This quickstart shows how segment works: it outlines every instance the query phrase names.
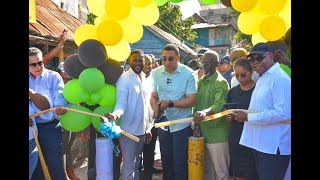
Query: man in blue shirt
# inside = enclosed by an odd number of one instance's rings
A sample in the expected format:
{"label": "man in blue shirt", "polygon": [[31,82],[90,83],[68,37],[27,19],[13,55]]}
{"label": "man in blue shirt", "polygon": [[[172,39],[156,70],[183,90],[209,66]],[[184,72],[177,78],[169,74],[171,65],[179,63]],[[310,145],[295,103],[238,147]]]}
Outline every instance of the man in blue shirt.
{"label": "man in blue shirt", "polygon": [[[41,148],[50,173],[51,179],[58,180],[65,180],[64,170],[62,162],[62,128],[59,124],[58,116],[59,116],[67,112],[61,107],[67,105],[66,101],[63,97],[63,93],[64,83],[61,76],[57,72],[49,70],[44,68],[44,65],[42,53],[39,49],[34,47],[29,47],[29,96],[31,101],[35,102],[35,99],[33,97],[34,92],[42,93],[48,95],[50,104],[52,103],[52,107],[56,108],[54,112],[53,117],[49,119],[44,119],[39,116],[35,117],[38,129],[38,137]],[[40,162],[38,162],[37,166],[33,174],[32,179],[44,179],[44,177]]]}
{"label": "man in blue shirt", "polygon": [[[158,103],[160,106],[160,110],[164,110],[165,115],[162,119],[162,121],[170,121],[185,118],[192,117],[192,107],[194,106],[196,98],[196,81],[192,69],[180,63],[180,56],[178,47],[173,44],[167,44],[162,51],[162,65],[153,70],[152,76],[153,78],[153,84],[151,98],[150,102],[155,116],[158,112]],[[192,134],[191,123],[179,123],[166,128],[159,129],[159,137],[161,156],[163,168],[163,177],[167,180],[188,180],[188,139]]]}

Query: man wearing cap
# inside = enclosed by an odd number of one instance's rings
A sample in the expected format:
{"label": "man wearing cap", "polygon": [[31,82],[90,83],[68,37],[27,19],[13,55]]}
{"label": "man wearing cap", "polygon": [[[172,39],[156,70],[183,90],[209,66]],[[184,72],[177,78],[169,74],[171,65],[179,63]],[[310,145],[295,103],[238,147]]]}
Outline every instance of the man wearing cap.
{"label": "man wearing cap", "polygon": [[256,112],[254,113],[246,113],[242,111],[237,111],[233,113],[234,119],[240,122],[244,122],[244,127],[239,144],[252,148],[254,156],[257,172],[260,180],[283,179],[285,175],[289,162],[291,154],[291,125],[282,123],[291,119],[291,78],[283,71],[278,62],[275,62],[272,48],[265,43],[257,43],[251,50],[248,56],[248,60],[253,69],[260,75],[260,77],[252,94],[252,96],[248,110]]}
{"label": "man wearing cap", "polygon": [[231,80],[233,71],[233,67],[230,63],[230,57],[227,55],[223,57],[219,62],[219,64],[217,68],[218,72],[223,75],[223,76],[227,81],[230,89],[231,85]]}
{"label": "man wearing cap", "polygon": [[198,81],[204,74],[204,72],[202,68],[200,67],[199,62],[201,59],[203,55],[206,51],[211,50],[207,48],[202,48],[198,51],[197,56],[198,57],[197,61],[199,68],[199,69],[194,72],[195,78],[196,76],[196,81]]}
{"label": "man wearing cap", "polygon": [[[248,52],[243,48],[235,48],[230,54],[230,64],[233,65],[235,61],[241,57],[247,57]],[[239,81],[237,80],[235,76],[232,76],[231,81],[231,86],[230,86],[231,88],[236,86],[239,85]],[[259,78],[259,74],[254,71],[253,70],[252,78],[256,83],[258,79]]]}

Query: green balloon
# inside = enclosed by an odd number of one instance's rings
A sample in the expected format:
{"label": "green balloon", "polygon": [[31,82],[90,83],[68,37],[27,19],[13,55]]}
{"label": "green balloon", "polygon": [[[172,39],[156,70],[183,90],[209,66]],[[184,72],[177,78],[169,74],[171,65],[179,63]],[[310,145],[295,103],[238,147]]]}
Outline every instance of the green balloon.
{"label": "green balloon", "polygon": [[[108,113],[112,113],[113,111],[113,107],[107,106],[100,106],[96,108],[93,112],[93,113],[104,116],[104,114]],[[99,117],[92,116],[91,119],[91,121],[94,127],[97,131],[101,133],[100,129],[100,125],[103,123],[101,122]],[[118,121],[117,119],[116,123]]]}
{"label": "green balloon", "polygon": [[92,93],[94,94],[91,94],[90,98],[90,102],[97,104],[99,104],[99,103],[102,99],[102,98],[101,94],[97,93]]}
{"label": "green balloon", "polygon": [[[91,116],[71,111],[67,111],[65,114],[60,117],[60,122],[62,127],[67,130],[71,132],[78,132],[83,130],[87,128],[91,123]],[[91,110],[87,108],[82,106],[78,106],[74,105],[69,107],[72,109],[88,112],[92,112]]]}
{"label": "green balloon", "polygon": [[169,0],[153,0],[153,1],[157,6],[161,6],[165,5],[168,1]]}
{"label": "green balloon", "polygon": [[217,2],[217,0],[198,0],[203,4],[213,4]]}
{"label": "green balloon", "polygon": [[280,66],[289,76],[291,79],[291,69],[287,66],[283,64],[280,64]]}
{"label": "green balloon", "polygon": [[78,94],[78,99],[79,97],[80,102],[86,102],[90,100],[90,94],[86,92],[81,88],[81,90]]}
{"label": "green balloon", "polygon": [[182,0],[169,0],[170,2],[177,3],[184,1]]}
{"label": "green balloon", "polygon": [[105,84],[103,88],[101,90],[100,89],[98,93],[102,96],[102,100],[100,101],[99,105],[103,106],[107,106],[114,107],[116,103],[116,87],[109,84]]}
{"label": "green balloon", "polygon": [[87,68],[80,73],[79,78],[80,87],[84,90],[89,93],[93,93],[98,91],[99,90],[103,87],[105,83],[105,79],[103,74],[99,69],[95,68]]}
{"label": "green balloon", "polygon": [[79,83],[78,79],[74,79],[69,81],[65,84],[63,91],[63,95],[66,101],[70,102],[71,103],[76,104],[82,102],[79,98],[78,95],[82,90]]}

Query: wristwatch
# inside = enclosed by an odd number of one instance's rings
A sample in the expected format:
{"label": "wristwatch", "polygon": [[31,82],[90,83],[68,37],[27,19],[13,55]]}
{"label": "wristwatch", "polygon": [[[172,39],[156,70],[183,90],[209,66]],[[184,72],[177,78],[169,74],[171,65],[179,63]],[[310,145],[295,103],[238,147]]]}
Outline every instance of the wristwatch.
{"label": "wristwatch", "polygon": [[174,104],[172,100],[169,100],[168,108],[169,106],[169,108],[174,107]]}

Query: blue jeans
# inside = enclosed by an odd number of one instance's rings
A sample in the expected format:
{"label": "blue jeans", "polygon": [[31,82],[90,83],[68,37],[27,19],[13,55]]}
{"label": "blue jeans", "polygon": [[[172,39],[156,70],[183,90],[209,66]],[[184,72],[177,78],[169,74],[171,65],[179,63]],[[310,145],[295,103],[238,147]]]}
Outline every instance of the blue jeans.
{"label": "blue jeans", "polygon": [[192,136],[192,132],[191,125],[179,131],[170,133],[169,130],[167,131],[159,129],[159,137],[161,157],[163,169],[163,180],[188,180],[188,137]]}
{"label": "blue jeans", "polygon": [[33,173],[36,167],[38,160],[38,150],[36,146],[36,145],[34,137],[33,139],[29,140],[29,179],[31,179]]}
{"label": "blue jeans", "polygon": [[[63,133],[62,128],[57,122],[54,123],[45,125],[41,125],[40,123],[37,124],[38,130],[38,138],[40,146],[47,166],[49,171],[50,176],[52,180],[65,180],[65,176],[64,171],[62,157],[62,135]],[[32,176],[32,180],[44,180],[44,176],[40,161],[39,159],[35,170]]]}
{"label": "blue jeans", "polygon": [[269,154],[260,152],[256,150],[253,150],[253,154],[255,159],[255,163],[257,171],[259,178],[259,180],[283,180],[289,164],[290,156],[291,155],[280,155],[279,149],[278,148],[277,154]]}

